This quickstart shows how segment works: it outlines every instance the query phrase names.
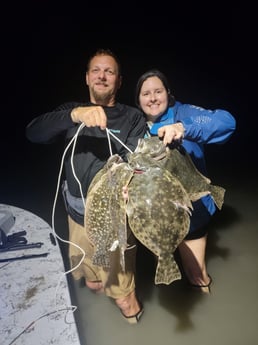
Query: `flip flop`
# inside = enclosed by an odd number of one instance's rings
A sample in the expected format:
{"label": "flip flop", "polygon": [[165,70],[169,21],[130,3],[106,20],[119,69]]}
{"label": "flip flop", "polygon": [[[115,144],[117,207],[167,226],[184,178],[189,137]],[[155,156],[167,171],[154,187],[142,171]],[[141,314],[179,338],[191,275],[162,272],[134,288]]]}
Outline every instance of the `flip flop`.
{"label": "flip flop", "polygon": [[139,322],[142,315],[144,311],[144,309],[141,303],[140,304],[140,308],[139,312],[132,316],[125,316],[121,310],[120,308],[120,310],[124,319],[129,323],[132,324],[137,324]]}
{"label": "flip flop", "polygon": [[212,279],[210,275],[208,275],[209,279],[210,279],[208,284],[204,285],[197,285],[189,283],[190,286],[194,288],[199,288],[201,292],[205,293],[209,293],[207,294],[211,293],[211,291],[210,287],[212,283]]}

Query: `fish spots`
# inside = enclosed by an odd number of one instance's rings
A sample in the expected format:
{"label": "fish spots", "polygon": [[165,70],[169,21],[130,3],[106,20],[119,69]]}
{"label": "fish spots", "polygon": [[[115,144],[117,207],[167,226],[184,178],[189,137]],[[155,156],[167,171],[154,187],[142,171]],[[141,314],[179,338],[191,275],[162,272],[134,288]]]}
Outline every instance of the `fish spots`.
{"label": "fish spots", "polygon": [[127,155],[128,162],[124,162],[118,155],[111,156],[106,164],[93,179],[86,198],[85,219],[85,229],[94,245],[95,251],[92,259],[94,264],[110,268],[110,249],[116,248],[120,253],[120,261],[122,269],[125,269],[125,262],[124,253],[129,235],[131,231],[137,239],[158,258],[155,276],[155,284],[169,284],[174,281],[181,278],[180,270],[174,258],[174,252],[189,231],[192,202],[208,194],[212,195],[216,204],[221,207],[223,203],[225,190],[221,187],[212,185],[210,181],[197,170],[190,157],[182,147],[175,148],[168,150],[157,136],[138,140],[139,144],[134,152]]}

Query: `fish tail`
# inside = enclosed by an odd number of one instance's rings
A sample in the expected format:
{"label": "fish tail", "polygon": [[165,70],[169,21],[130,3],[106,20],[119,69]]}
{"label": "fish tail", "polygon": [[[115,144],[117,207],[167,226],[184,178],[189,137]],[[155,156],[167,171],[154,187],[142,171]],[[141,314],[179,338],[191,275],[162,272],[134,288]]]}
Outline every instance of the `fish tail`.
{"label": "fish tail", "polygon": [[210,185],[210,189],[211,195],[213,198],[215,203],[219,210],[221,210],[224,202],[225,191],[226,191],[223,187],[215,185]]}
{"label": "fish tail", "polygon": [[155,283],[156,285],[160,284],[164,284],[168,285],[172,283],[173,281],[181,279],[181,273],[178,266],[176,262],[173,257],[173,260],[171,264],[165,266],[163,262],[163,266],[159,259],[157,266],[155,276]]}

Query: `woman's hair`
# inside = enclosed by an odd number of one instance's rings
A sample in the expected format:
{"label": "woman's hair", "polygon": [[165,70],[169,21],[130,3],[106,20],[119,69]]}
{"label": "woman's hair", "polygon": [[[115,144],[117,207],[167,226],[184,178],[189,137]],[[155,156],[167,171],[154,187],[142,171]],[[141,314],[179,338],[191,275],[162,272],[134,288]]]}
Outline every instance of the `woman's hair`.
{"label": "woman's hair", "polygon": [[137,83],[136,87],[135,98],[135,102],[138,108],[140,108],[139,99],[140,92],[142,87],[142,85],[148,78],[152,77],[156,77],[160,79],[166,90],[168,94],[168,104],[169,106],[173,106],[175,103],[175,97],[171,94],[170,89],[169,83],[167,78],[166,77],[162,72],[157,69],[151,69],[140,76]]}

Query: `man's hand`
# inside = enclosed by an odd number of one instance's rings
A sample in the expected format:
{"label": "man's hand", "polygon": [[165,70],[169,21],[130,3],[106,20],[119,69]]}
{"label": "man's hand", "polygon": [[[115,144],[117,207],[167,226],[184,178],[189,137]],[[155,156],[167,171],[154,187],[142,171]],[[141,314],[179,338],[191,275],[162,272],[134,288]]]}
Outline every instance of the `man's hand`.
{"label": "man's hand", "polygon": [[102,107],[100,106],[86,106],[84,107],[78,107],[73,109],[71,113],[71,118],[73,122],[78,123],[83,123],[88,127],[94,127],[99,126],[102,130],[106,129],[107,123],[107,118],[105,113]]}

